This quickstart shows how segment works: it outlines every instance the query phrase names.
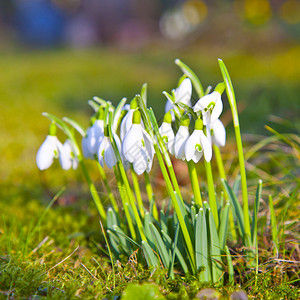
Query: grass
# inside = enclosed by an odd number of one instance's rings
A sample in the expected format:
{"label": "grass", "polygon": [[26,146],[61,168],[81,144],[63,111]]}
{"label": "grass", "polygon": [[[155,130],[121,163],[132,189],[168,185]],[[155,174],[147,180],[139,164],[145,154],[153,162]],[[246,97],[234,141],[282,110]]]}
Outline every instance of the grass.
{"label": "grass", "polygon": [[[2,114],[0,137],[1,141],[0,148],[1,156],[0,175],[2,179],[0,193],[0,299],[43,298],[55,299],[90,298],[112,298],[123,294],[140,293],[136,284],[152,284],[144,287],[149,295],[160,294],[169,299],[187,299],[195,297],[199,289],[209,287],[200,283],[192,276],[175,275],[175,279],[166,279],[166,270],[148,270],[138,262],[134,252],[129,260],[125,257],[115,264],[115,276],[113,274],[106,244],[102,235],[97,213],[81,177],[75,171],[64,172],[56,165],[45,173],[39,173],[35,165],[35,154],[45,136],[48,120],[40,115],[44,110],[61,116],[69,115],[87,125],[89,112],[86,108],[86,101],[95,95],[118,102],[123,95],[132,98],[144,82],[148,82],[149,98],[157,114],[162,106],[162,89],[170,91],[178,77],[172,59],[179,56],[197,71],[207,74],[204,84],[221,82],[216,59],[221,54],[201,48],[203,56],[199,56],[194,49],[187,51],[169,53],[160,51],[135,55],[106,50],[88,50],[81,52],[62,50],[51,52],[4,53],[0,59],[4,71],[0,76],[0,106]],[[235,284],[215,288],[226,298],[233,292],[241,288],[246,291],[250,298],[263,299],[299,299],[299,239],[299,172],[297,166],[299,155],[285,139],[299,146],[299,121],[297,116],[300,74],[298,55],[300,48],[294,47],[268,57],[249,55],[242,53],[226,53],[222,56],[227,65],[233,66],[231,73],[238,97],[238,105],[246,107],[240,116],[242,129],[246,143],[246,165],[251,193],[248,198],[253,201],[258,177],[262,178],[264,185],[258,226],[259,238],[259,273],[257,279],[254,272],[248,272],[243,259],[243,249],[233,248],[231,252],[235,267]],[[268,194],[273,194],[275,214],[278,226],[278,252],[274,251],[268,206]],[[238,172],[233,146],[229,142],[224,151],[224,156],[229,163],[225,167],[231,181]],[[268,144],[265,137],[268,133],[263,124],[267,124],[281,132],[291,132],[282,136],[273,135]],[[102,189],[96,170],[91,174],[100,194]],[[51,208],[47,210],[50,201],[64,185],[66,189],[60,197],[54,199]],[[159,186],[159,174],[152,173],[158,183],[157,194],[164,196]],[[282,118],[267,117],[274,113]],[[191,193],[188,186],[185,193]],[[287,69],[282,67],[289,62]]]}

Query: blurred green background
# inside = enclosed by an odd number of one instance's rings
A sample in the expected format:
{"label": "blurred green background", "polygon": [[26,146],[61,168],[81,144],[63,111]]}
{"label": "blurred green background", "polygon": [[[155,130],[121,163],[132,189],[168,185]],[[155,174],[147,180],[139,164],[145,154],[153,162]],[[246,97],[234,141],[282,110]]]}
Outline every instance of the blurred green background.
{"label": "blurred green background", "polygon": [[[215,85],[222,80],[217,59],[222,58],[226,64],[232,78],[238,102],[242,132],[260,135],[269,135],[264,128],[265,123],[281,132],[299,132],[300,80],[300,4],[297,0],[281,1],[216,1],[110,1],[57,1],[35,0],[31,1],[0,1],[0,107],[1,199],[8,202],[12,197],[33,198],[52,194],[65,184],[77,191],[76,182],[82,177],[73,171],[63,172],[57,164],[45,172],[40,172],[35,165],[35,157],[37,150],[47,134],[49,121],[40,114],[45,111],[52,113],[60,117],[67,116],[79,121],[87,128],[92,111],[86,102],[94,96],[99,96],[116,104],[122,97],[132,98],[140,89],[144,82],[148,82],[148,105],[153,107],[158,118],[162,117],[165,101],[162,91],[170,91],[175,88],[181,73],[174,63],[174,59],[178,57],[191,67],[198,75],[204,86]],[[230,115],[224,94],[225,112],[222,120],[230,127]]]}

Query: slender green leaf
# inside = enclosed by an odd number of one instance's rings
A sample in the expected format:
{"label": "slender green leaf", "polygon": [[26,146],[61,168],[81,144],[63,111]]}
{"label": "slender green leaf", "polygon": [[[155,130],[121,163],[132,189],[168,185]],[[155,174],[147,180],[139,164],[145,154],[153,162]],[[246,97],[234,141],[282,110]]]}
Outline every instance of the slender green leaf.
{"label": "slender green leaf", "polygon": [[[185,251],[180,251],[178,247],[179,242],[178,242],[175,244],[168,234],[166,232],[162,231],[163,236],[169,245],[173,245],[173,250],[175,247],[175,253],[178,260],[185,274],[189,273],[189,271],[188,267],[186,263],[186,258],[184,257],[185,253]],[[174,242],[176,239],[176,236],[177,234],[179,238],[179,232],[181,231],[176,229],[175,236]]]}
{"label": "slender green leaf", "polygon": [[222,210],[221,224],[220,222],[219,233],[219,237],[220,247],[223,252],[224,250],[227,238],[228,228],[228,223],[230,207],[230,203],[228,202],[227,202],[223,211]]}
{"label": "slender green leaf", "polygon": [[147,263],[149,267],[154,267],[159,266],[159,261],[156,255],[153,250],[150,246],[146,241],[142,241],[142,249]]}
{"label": "slender green leaf", "polygon": [[202,269],[199,275],[199,279],[203,282],[207,282],[211,280],[211,269],[209,263],[208,242],[207,240],[208,234],[207,230],[205,214],[203,208],[200,208],[199,212],[198,213],[196,221],[195,240],[195,250],[196,264],[197,270],[198,272],[201,268]]}
{"label": "slender green leaf", "polygon": [[234,283],[234,270],[233,266],[232,259],[230,252],[227,246],[225,246],[225,250],[227,259],[228,269],[228,281],[230,285],[233,285]]}
{"label": "slender green leaf", "polygon": [[207,212],[208,218],[208,232],[209,232],[208,236],[209,254],[209,258],[211,259],[212,273],[212,280],[214,283],[219,282],[222,276],[223,272],[222,267],[221,252],[218,235],[214,219],[210,208]]}
{"label": "slender green leaf", "polygon": [[251,231],[252,242],[252,246],[256,247],[255,246],[257,241],[257,224],[258,220],[257,215],[258,214],[260,201],[262,189],[262,180],[259,180],[257,187],[255,201],[254,206],[254,210],[252,218]]}
{"label": "slender green leaf", "polygon": [[152,236],[161,259],[163,264],[165,268],[169,268],[171,260],[171,257],[170,257],[167,249],[157,229],[153,224],[154,223],[150,223],[150,228]]}
{"label": "slender green leaf", "polygon": [[243,211],[240,204],[237,199],[233,191],[225,179],[221,179],[223,185],[234,209],[235,215],[237,219],[238,223],[238,227],[241,235],[244,240],[245,238],[244,219],[244,216]]}
{"label": "slender green leaf", "polygon": [[272,239],[274,246],[274,255],[278,250],[278,246],[279,248],[278,241],[278,234],[276,218],[274,209],[273,200],[272,196],[270,194],[269,197],[269,205],[271,221],[271,225]]}

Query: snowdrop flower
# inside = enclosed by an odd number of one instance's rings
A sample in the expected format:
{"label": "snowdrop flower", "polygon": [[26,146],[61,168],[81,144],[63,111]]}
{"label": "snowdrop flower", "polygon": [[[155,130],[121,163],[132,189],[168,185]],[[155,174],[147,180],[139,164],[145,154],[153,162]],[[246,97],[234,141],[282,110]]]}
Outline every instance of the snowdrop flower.
{"label": "snowdrop flower", "polygon": [[[111,169],[117,163],[117,159],[112,145],[108,134],[108,130],[109,129],[105,128],[105,132],[103,140],[101,144],[100,145],[98,152],[98,159],[101,166],[104,167],[104,161],[107,166],[107,167]],[[118,148],[118,149],[120,153],[121,147],[121,142],[117,134],[113,133],[113,136]]]}
{"label": "snowdrop flower", "polygon": [[[177,103],[182,103],[190,107],[192,106],[191,104],[192,86],[191,82],[189,78],[185,78],[181,83],[178,88],[175,89],[174,93],[175,97],[174,102]],[[165,106],[165,113],[169,112],[172,109],[174,109],[177,114],[181,115],[181,114],[176,106],[168,99]]]}
{"label": "snowdrop flower", "polygon": [[170,154],[174,155],[174,142],[175,136],[172,127],[171,123],[172,121],[172,117],[170,112],[169,112],[165,114],[163,122],[159,129],[159,132]]}
{"label": "snowdrop flower", "polygon": [[224,147],[226,142],[226,131],[224,126],[222,122],[218,119],[215,122],[211,123],[206,126],[207,138],[209,139],[210,143],[212,143],[219,147]]}
{"label": "snowdrop flower", "polygon": [[141,114],[137,109],[133,114],[132,125],[129,130],[126,134],[123,141],[122,150],[124,158],[128,161],[133,164],[134,171],[139,175],[145,172],[149,173],[152,167],[153,159],[155,151],[154,150],[152,139],[142,126],[141,121]]}
{"label": "snowdrop flower", "polygon": [[193,160],[196,163],[200,160],[204,153],[204,157],[207,162],[211,161],[212,155],[212,151],[211,144],[209,140],[205,135],[203,131],[203,122],[201,118],[198,118],[196,122],[195,123],[195,127],[194,131],[191,135],[187,141],[185,145],[185,156],[187,161]]}
{"label": "snowdrop flower", "polygon": [[104,109],[100,108],[98,112],[98,114],[97,119],[92,120],[93,125],[87,130],[87,144],[89,151],[92,155],[96,154],[102,141],[104,137]]}
{"label": "snowdrop flower", "polygon": [[75,148],[73,142],[69,139],[67,139],[63,145],[66,155],[70,161],[71,165],[74,170],[77,169],[78,165],[78,159],[77,157]]}
{"label": "snowdrop flower", "polygon": [[132,124],[132,119],[134,111],[136,110],[138,106],[137,99],[135,98],[131,101],[130,106],[130,108],[127,113],[124,117],[121,123],[120,130],[120,137],[123,142],[123,140],[126,134],[129,130]]}
{"label": "snowdrop flower", "polygon": [[215,91],[210,94],[204,96],[200,98],[196,104],[194,105],[193,109],[195,112],[202,111],[203,125],[208,125],[206,124],[212,123],[217,120],[222,112],[223,108],[223,104],[221,98],[221,94],[217,91]]}
{"label": "snowdrop flower", "polygon": [[186,114],[182,119],[177,133],[175,137],[175,143],[174,147],[175,157],[179,159],[185,160],[185,144],[189,137],[189,125],[190,121],[188,116]]}
{"label": "snowdrop flower", "polygon": [[39,169],[42,170],[48,169],[52,164],[54,160],[54,158],[58,158],[62,168],[65,170],[67,170],[71,168],[71,163],[68,157],[62,144],[58,139],[56,136],[56,125],[52,122],[49,128],[49,133],[45,140],[42,144],[37,153],[36,158],[36,162]]}

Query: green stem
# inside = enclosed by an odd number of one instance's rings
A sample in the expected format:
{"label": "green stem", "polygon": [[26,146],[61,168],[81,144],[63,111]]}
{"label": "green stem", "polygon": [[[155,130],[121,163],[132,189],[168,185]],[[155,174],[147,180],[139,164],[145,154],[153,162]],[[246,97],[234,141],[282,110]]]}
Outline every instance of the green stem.
{"label": "green stem", "polygon": [[[236,139],[237,145],[238,156],[240,168],[241,180],[242,193],[243,203],[243,210],[244,216],[245,232],[246,236],[244,240],[248,243],[251,238],[251,234],[249,214],[248,195],[247,186],[246,171],[245,167],[243,149],[241,136],[239,122],[237,107],[236,102],[235,95],[231,80],[229,74],[225,65],[221,59],[219,59],[219,63],[223,78],[226,85],[226,91],[229,102],[231,108]],[[249,246],[251,245],[246,245]]]}
{"label": "green stem", "polygon": [[206,160],[204,160],[205,168],[207,177],[208,189],[209,203],[216,226],[216,227],[218,231],[219,225],[219,221],[217,205],[215,193],[213,177],[212,171],[211,164],[210,162],[206,162]]}
{"label": "green stem", "polygon": [[[215,145],[213,145],[214,152],[220,177],[222,179],[227,180],[221,153],[219,147]],[[232,238],[235,242],[237,239],[237,233],[236,233],[234,221],[232,212],[232,208],[230,206],[229,217],[229,224]],[[223,188],[226,201],[227,199],[226,203],[228,200],[228,196],[226,192],[224,185]]]}
{"label": "green stem", "polygon": [[129,205],[127,194],[125,189],[124,184],[121,177],[120,176],[116,166],[114,166],[114,171],[117,182],[117,184],[119,191],[125,214],[130,233],[133,240],[136,240],[136,234],[131,217],[129,210]]}
{"label": "green stem", "polygon": [[200,189],[197,173],[196,166],[195,168],[195,163],[191,160],[188,162],[187,162],[189,173],[190,178],[192,187],[193,190],[195,203],[201,207],[203,206],[202,201]]}
{"label": "green stem", "polygon": [[90,177],[86,167],[83,160],[81,156],[78,156],[78,160],[83,172],[85,178],[88,184],[90,191],[91,194],[99,213],[101,217],[104,222],[106,221],[106,213],[101,201],[101,200],[95,187]]}
{"label": "green stem", "polygon": [[152,207],[152,214],[154,218],[158,221],[159,219],[157,208],[155,201],[155,199],[152,187],[149,176],[150,175],[146,172],[144,172],[145,185],[146,191],[150,204]]}
{"label": "green stem", "polygon": [[118,161],[117,164],[119,171],[125,186],[125,190],[126,190],[129,201],[132,208],[135,219],[142,241],[146,241],[147,242],[146,236],[145,236],[143,227],[137,208],[136,208],[134,196],[131,189],[125,170],[121,161]]}
{"label": "green stem", "polygon": [[139,210],[142,217],[143,219],[144,215],[144,208],[141,193],[138,180],[137,175],[133,169],[132,167],[131,173],[132,177],[133,185],[135,192],[136,197],[138,206],[139,206]]}
{"label": "green stem", "polygon": [[103,169],[97,159],[97,166],[101,177],[105,186],[111,203],[113,207],[115,212],[118,213],[119,211],[119,209],[115,198],[112,192],[108,183],[108,182],[104,169]]}

